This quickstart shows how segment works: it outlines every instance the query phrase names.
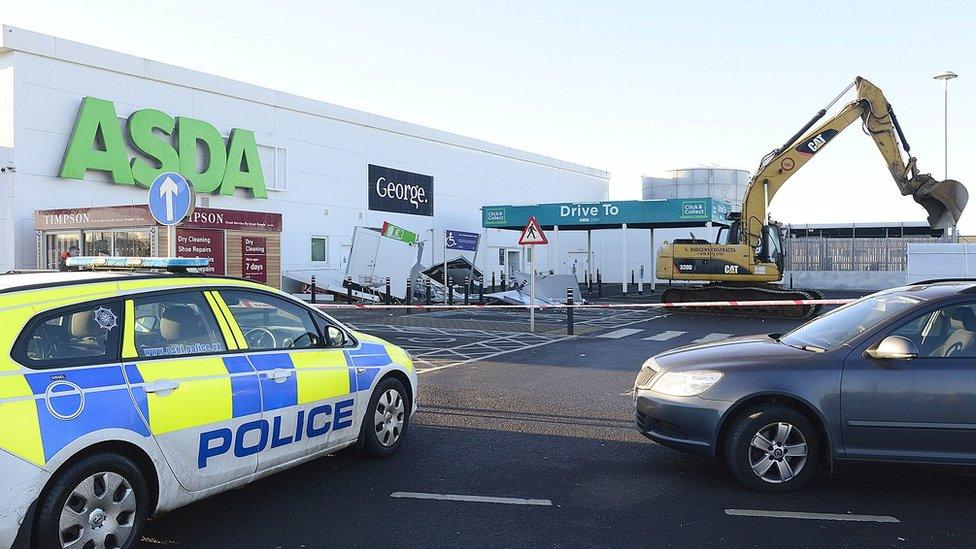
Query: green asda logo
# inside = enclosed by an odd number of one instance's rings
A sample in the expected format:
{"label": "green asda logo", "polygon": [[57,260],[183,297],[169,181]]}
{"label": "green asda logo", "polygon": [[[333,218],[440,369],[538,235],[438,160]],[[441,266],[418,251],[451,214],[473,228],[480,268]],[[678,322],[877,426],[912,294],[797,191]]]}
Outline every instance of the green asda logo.
{"label": "green asda logo", "polygon": [[[204,121],[186,117],[174,117],[155,109],[139,109],[128,118],[125,126],[129,144],[143,156],[129,159],[114,104],[109,101],[85,96],[67,148],[60,173],[61,178],[83,179],[88,169],[108,172],[114,183],[149,187],[157,176],[165,172],[178,172],[188,179],[198,192],[233,195],[236,188],[249,189],[253,198],[268,198],[254,134],[251,130],[233,129],[227,144],[214,126]],[[202,145],[206,165],[198,166],[198,149]]]}

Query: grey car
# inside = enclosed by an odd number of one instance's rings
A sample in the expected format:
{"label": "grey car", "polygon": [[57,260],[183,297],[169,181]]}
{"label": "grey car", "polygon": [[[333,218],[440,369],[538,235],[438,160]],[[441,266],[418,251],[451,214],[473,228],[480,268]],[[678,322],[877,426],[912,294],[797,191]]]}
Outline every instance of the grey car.
{"label": "grey car", "polygon": [[840,460],[853,460],[976,465],[976,280],[944,280],[919,283],[873,294],[827,313],[787,333],[734,338],[722,342],[680,348],[657,355],[643,363],[635,384],[636,427],[641,433],[664,446],[722,461],[739,481],[758,492],[786,492],[801,487],[822,464],[831,468]]}

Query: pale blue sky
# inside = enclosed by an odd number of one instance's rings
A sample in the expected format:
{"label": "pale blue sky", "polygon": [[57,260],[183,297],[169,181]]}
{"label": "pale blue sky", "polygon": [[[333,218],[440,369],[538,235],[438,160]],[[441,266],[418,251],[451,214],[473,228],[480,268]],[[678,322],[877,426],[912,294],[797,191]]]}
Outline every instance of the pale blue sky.
{"label": "pale blue sky", "polygon": [[[158,2],[93,0],[81,1],[8,2],[0,15],[6,23],[597,167],[612,172],[611,199],[639,198],[640,175],[709,163],[753,170],[763,154],[780,144],[859,73],[881,87],[895,108],[923,171],[943,177],[942,88],[931,76],[949,68],[961,76],[950,83],[950,176],[976,188],[976,170],[969,154],[976,146],[976,48],[973,44],[976,2],[824,1],[813,2],[437,1],[205,2],[177,0]],[[922,208],[899,194],[871,140],[853,126],[786,185],[771,206],[775,218],[787,222],[924,220]],[[976,234],[976,199],[962,222],[963,232]]]}

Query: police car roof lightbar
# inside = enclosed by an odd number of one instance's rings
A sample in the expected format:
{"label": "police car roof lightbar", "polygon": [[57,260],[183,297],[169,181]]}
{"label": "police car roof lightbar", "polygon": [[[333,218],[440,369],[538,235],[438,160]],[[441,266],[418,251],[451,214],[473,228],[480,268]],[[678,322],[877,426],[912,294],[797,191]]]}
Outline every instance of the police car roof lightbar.
{"label": "police car roof lightbar", "polygon": [[68,257],[65,262],[68,267],[84,269],[163,269],[178,272],[184,272],[188,269],[201,269],[209,266],[209,258],[143,257],[84,256]]}

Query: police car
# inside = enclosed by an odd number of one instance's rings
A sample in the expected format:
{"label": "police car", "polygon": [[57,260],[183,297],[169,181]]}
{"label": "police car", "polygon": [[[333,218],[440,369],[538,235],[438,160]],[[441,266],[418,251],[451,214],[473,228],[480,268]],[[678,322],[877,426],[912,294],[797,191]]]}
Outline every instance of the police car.
{"label": "police car", "polygon": [[0,275],[0,523],[0,546],[77,547],[128,547],[137,543],[147,517],[219,493],[346,446],[374,456],[391,456],[403,442],[412,412],[416,411],[417,379],[410,356],[401,348],[349,328],[317,310],[267,286],[240,279],[144,270],[148,268],[179,269],[202,266],[195,258],[70,258],[71,266],[114,268],[71,272],[12,273]]}

